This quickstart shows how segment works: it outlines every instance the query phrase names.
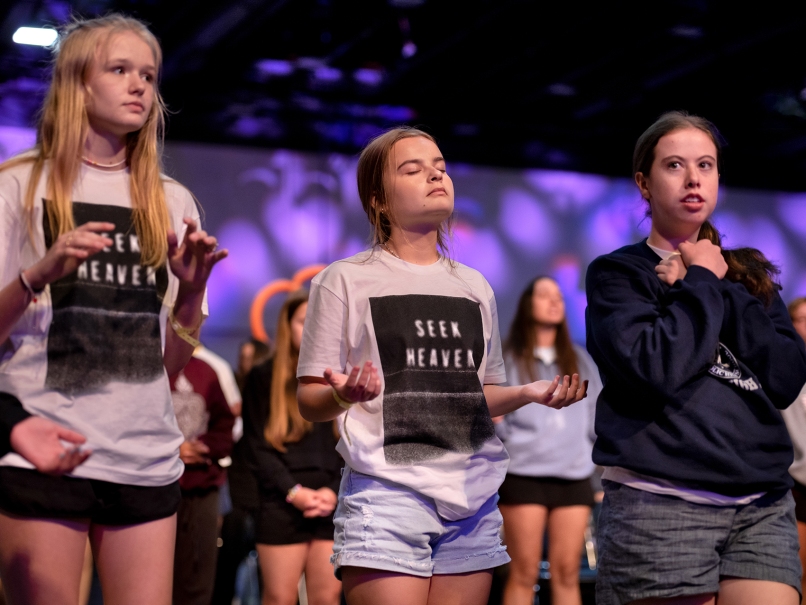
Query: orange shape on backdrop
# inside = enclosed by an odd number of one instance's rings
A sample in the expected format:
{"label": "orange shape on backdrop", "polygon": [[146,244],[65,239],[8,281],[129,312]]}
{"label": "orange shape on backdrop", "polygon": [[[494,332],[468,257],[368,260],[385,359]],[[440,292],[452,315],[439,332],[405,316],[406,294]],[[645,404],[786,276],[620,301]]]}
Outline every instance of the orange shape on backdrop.
{"label": "orange shape on backdrop", "polygon": [[263,312],[266,304],[276,294],[285,292],[290,293],[300,289],[308,281],[327,266],[320,264],[305,267],[296,272],[291,280],[285,279],[276,280],[266,285],[258,292],[253,300],[250,310],[250,325],[252,336],[260,341],[268,343],[269,339],[263,319]]}

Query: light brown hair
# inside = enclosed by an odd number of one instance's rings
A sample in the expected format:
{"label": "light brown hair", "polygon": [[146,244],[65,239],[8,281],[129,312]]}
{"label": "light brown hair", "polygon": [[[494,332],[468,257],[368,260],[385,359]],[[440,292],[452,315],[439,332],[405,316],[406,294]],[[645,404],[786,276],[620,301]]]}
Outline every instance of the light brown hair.
{"label": "light brown hair", "polygon": [[[391,235],[391,227],[395,220],[394,207],[390,200],[384,177],[388,167],[388,160],[394,144],[405,138],[416,137],[423,137],[436,144],[434,137],[419,129],[406,126],[399,126],[383,133],[371,140],[361,152],[357,168],[357,179],[358,191],[362,206],[368,217],[372,230],[372,245],[385,245]],[[437,234],[437,246],[441,256],[449,257],[449,248],[451,217],[440,225]]]}
{"label": "light brown hair", "polygon": [[[700,228],[698,240],[707,239],[722,249],[722,254],[728,266],[726,277],[730,281],[742,283],[750,293],[769,306],[775,293],[780,287],[775,281],[781,270],[758,250],[749,247],[730,249],[722,248],[722,236],[710,221],[706,220]],[[722,171],[722,152],[724,141],[715,125],[702,117],[691,115],[682,111],[672,111],[661,115],[637,140],[633,156],[633,175],[641,174],[648,178],[655,158],[655,148],[662,137],[674,131],[694,128],[705,132],[716,146],[718,171]]]}
{"label": "light brown hair", "polygon": [[[78,176],[89,126],[86,105],[91,93],[86,84],[93,70],[113,36],[125,32],[133,32],[147,44],[153,53],[158,76],[162,61],[162,54],[158,41],[142,22],[118,13],[89,20],[75,20],[63,29],[53,67],[51,81],[40,115],[35,148],[0,165],[0,170],[28,162],[33,164],[24,202],[29,219],[29,233],[33,235],[33,218],[34,196],[46,162],[50,163],[46,189],[46,213],[55,237],[75,228],[72,206],[72,189]],[[170,223],[163,185],[161,155],[166,109],[154,79],[154,101],[144,126],[139,130],[128,135],[126,143],[127,162],[131,172],[130,185],[134,224],[140,243],[142,264],[156,267],[162,265],[167,257],[167,233]]]}
{"label": "light brown hair", "polygon": [[806,304],[806,296],[802,296],[794,299],[790,302],[787,308],[790,316],[790,319],[794,321],[794,315],[796,311],[801,305]]}
{"label": "light brown hair", "polygon": [[[527,376],[530,381],[538,380],[534,372],[534,350],[537,345],[536,330],[538,323],[533,314],[533,297],[536,284],[540,281],[546,279],[554,281],[550,276],[539,276],[532,280],[519,297],[515,315],[513,319],[506,344],[507,351],[513,356],[521,374]],[[572,375],[578,372],[578,362],[571,338],[565,313],[562,321],[558,326],[554,345],[557,357],[557,363],[562,374]]]}
{"label": "light brown hair", "polygon": [[299,353],[291,344],[291,320],[298,309],[309,300],[307,291],[302,290],[290,295],[281,308],[279,313],[275,338],[275,351],[272,363],[272,378],[268,401],[269,413],[264,431],[265,440],[275,449],[282,452],[286,451],[285,443],[300,441],[312,428],[312,422],[305,420],[300,413],[296,396],[298,382],[296,375]]}

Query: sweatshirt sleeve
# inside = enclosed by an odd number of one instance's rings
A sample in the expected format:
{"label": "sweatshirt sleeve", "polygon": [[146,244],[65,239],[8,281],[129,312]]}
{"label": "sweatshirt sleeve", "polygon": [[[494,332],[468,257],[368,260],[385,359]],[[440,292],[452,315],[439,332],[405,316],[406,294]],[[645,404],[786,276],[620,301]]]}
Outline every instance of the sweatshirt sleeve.
{"label": "sweatshirt sleeve", "polygon": [[628,254],[614,254],[596,259],[589,268],[586,281],[588,300],[587,318],[588,348],[595,362],[606,376],[625,384],[633,383],[667,395],[674,394],[691,379],[706,370],[714,360],[723,318],[723,305],[719,280],[710,270],[696,266],[690,267],[685,277],[667,289],[649,267],[643,266],[642,259]]}
{"label": "sweatshirt sleeve", "polygon": [[769,308],[765,308],[762,302],[756,297],[751,295],[742,284],[723,281],[722,293],[725,311],[720,339],[757,377],[763,390],[777,408],[783,409],[789,406],[798,396],[806,380],[806,352],[803,341],[794,329],[785,305],[777,291]]}
{"label": "sweatshirt sleeve", "polygon": [[211,383],[208,395],[208,411],[210,415],[207,432],[198,438],[210,449],[210,458],[215,461],[230,455],[233,447],[232,429],[234,422],[234,418],[218,381],[216,380]]}
{"label": "sweatshirt sleeve", "polygon": [[0,393],[0,455],[4,455],[12,451],[10,443],[10,435],[15,425],[31,416],[22,406],[19,400],[11,394],[5,393]]}
{"label": "sweatshirt sleeve", "polygon": [[296,481],[276,450],[267,443],[264,436],[264,430],[268,417],[268,401],[272,374],[271,369],[272,359],[253,369],[248,375],[243,394],[242,411],[247,461],[262,491],[277,491],[284,495],[295,485]]}

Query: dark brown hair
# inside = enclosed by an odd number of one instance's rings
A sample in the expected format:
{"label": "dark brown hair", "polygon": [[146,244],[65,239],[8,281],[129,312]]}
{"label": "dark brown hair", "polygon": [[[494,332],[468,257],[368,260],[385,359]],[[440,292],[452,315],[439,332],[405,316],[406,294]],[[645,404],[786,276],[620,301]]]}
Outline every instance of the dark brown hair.
{"label": "dark brown hair", "polygon": [[[436,144],[434,137],[419,129],[406,126],[399,126],[383,133],[371,140],[361,152],[357,167],[357,181],[359,197],[372,227],[372,245],[384,245],[391,237],[391,226],[394,221],[394,207],[390,204],[389,195],[383,178],[388,165],[388,159],[394,144],[405,138],[416,137],[423,137]],[[437,235],[437,245],[442,256],[449,257],[448,247],[450,235],[450,218],[440,226]]]}
{"label": "dark brown hair", "polygon": [[[539,276],[533,279],[520,296],[516,311],[505,346],[506,350],[512,355],[522,376],[527,376],[531,382],[537,379],[533,371],[534,350],[537,345],[536,330],[538,323],[534,318],[532,300],[536,284],[543,279],[555,280],[548,276]],[[568,327],[565,314],[562,321],[558,326],[556,339],[554,344],[557,356],[557,363],[562,374],[571,375],[578,372],[578,363]]]}
{"label": "dark brown hair", "polygon": [[[714,124],[704,118],[681,111],[672,111],[662,115],[637,140],[633,156],[633,175],[642,174],[649,177],[655,157],[655,148],[662,137],[674,131],[692,128],[698,129],[708,134],[716,147],[718,171],[722,170],[722,152],[724,141]],[[759,298],[767,307],[771,304],[774,294],[781,287],[774,281],[781,270],[766,258],[758,249],[746,248],[722,249],[722,254],[728,266],[726,277],[730,281],[742,283],[751,294]],[[699,231],[698,240],[707,239],[721,248],[722,236],[710,221],[705,221]]]}

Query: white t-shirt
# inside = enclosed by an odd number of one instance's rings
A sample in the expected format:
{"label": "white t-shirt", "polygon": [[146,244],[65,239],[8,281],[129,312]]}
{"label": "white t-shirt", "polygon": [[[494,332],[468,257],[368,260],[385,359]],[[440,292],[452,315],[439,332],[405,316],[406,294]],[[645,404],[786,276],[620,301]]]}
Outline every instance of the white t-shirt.
{"label": "white t-shirt", "polygon": [[[198,347],[194,350],[193,356],[205,362],[213,369],[217,376],[224,396],[230,408],[241,404],[241,394],[233,371],[230,365],[226,360],[202,345]],[[243,434],[243,421],[240,414],[236,416],[232,431],[234,443],[239,441]]]}
{"label": "white t-shirt", "polygon": [[[91,220],[115,223],[114,232],[108,234],[115,244],[85,261],[76,272],[49,285],[28,307],[0,348],[0,390],[16,394],[28,411],[53,420],[84,435],[93,455],[73,471],[73,476],[141,486],[163,486],[177,480],[184,470],[177,451],[183,439],[176,422],[163,357],[167,311],[175,300],[178,282],[166,267],[156,270],[140,265],[139,243],[132,224],[128,170],[108,172],[83,165],[72,194],[76,226]],[[45,252],[44,206],[46,174],[40,179],[35,199],[33,227],[36,247],[31,244],[23,205],[31,164],[0,170],[0,289],[16,279],[21,269],[32,266]],[[165,188],[171,223],[181,241],[185,233],[184,216],[198,221],[198,212],[190,193],[178,183],[166,181]],[[0,465],[33,468],[28,462],[14,453],[0,459]]]}
{"label": "white t-shirt", "polygon": [[496,305],[492,289],[479,272],[457,263],[454,269],[443,259],[429,266],[412,265],[376,248],[330,265],[312,281],[297,375],[321,377],[326,368],[346,373],[370,360],[381,370],[382,394],[372,401],[355,405],[340,417],[342,436],[337,448],[351,469],[405,485],[434,500],[438,514],[449,521],[472,516],[503,482],[509,457],[496,434],[483,393],[482,384],[499,384],[507,380],[501,352]]}

